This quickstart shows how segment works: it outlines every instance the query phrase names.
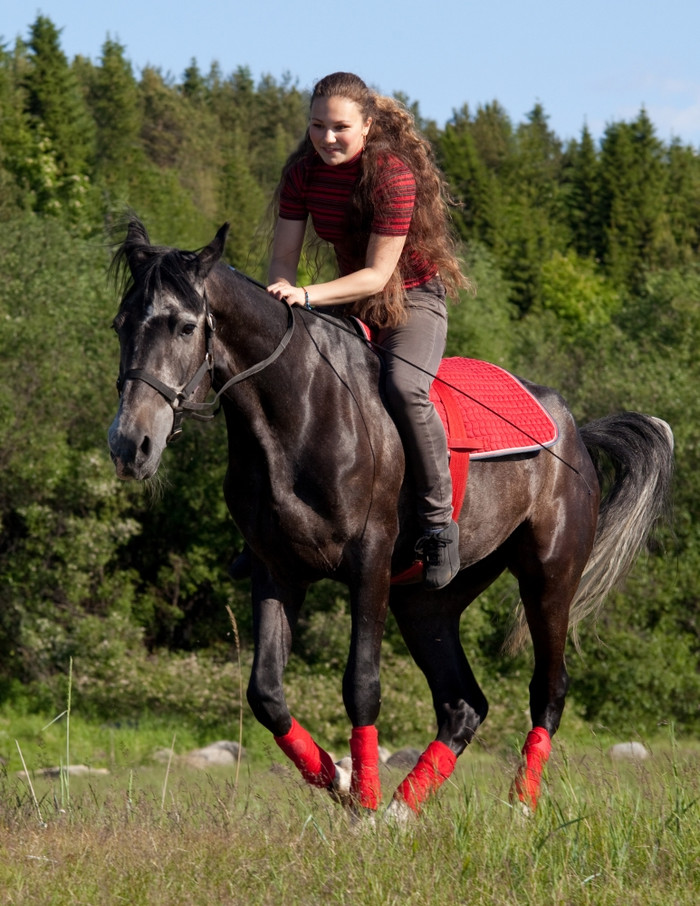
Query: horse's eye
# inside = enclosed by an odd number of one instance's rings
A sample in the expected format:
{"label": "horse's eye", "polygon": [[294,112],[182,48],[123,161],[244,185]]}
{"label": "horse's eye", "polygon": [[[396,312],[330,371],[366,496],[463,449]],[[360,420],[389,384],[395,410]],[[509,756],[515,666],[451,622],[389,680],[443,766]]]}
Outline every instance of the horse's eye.
{"label": "horse's eye", "polygon": [[182,328],[182,334],[186,336],[190,336],[195,333],[196,328],[196,324],[192,323],[186,323]]}

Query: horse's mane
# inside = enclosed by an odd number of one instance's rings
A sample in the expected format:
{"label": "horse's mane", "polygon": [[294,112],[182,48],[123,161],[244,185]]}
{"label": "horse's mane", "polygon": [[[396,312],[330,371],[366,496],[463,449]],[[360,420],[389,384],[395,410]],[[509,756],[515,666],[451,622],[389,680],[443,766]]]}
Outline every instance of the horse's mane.
{"label": "horse's mane", "polygon": [[168,247],[151,245],[146,229],[138,217],[130,216],[124,225],[128,235],[116,249],[109,269],[109,273],[122,299],[120,311],[136,306],[138,299],[151,298],[156,293],[169,290],[181,300],[187,309],[199,314],[202,305],[200,296],[195,292],[192,282],[198,262],[197,253]]}

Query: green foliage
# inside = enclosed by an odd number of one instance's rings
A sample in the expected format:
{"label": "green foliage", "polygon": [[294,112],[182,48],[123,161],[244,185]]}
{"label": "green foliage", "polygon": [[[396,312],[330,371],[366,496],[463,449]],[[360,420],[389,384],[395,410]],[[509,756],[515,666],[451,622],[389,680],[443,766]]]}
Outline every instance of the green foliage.
{"label": "green foliage", "polygon": [[459,302],[449,304],[449,331],[445,355],[479,358],[501,364],[510,361],[512,356],[513,324],[517,316],[517,309],[509,300],[509,286],[495,260],[495,256],[482,244],[474,242],[465,250],[465,269],[475,288],[475,295],[462,293]]}
{"label": "green foliage", "polygon": [[101,276],[106,260],[100,246],[82,242],[53,219],[24,218],[5,225],[0,258],[6,276],[0,303],[0,462],[2,466],[0,569],[3,604],[0,620],[0,649],[4,655],[0,676],[41,676],[64,664],[65,643],[82,611],[105,613],[112,607],[124,608],[129,586],[114,579],[115,549],[140,530],[137,522],[129,516],[115,495],[116,483],[104,452],[104,426],[107,422],[109,382],[105,379],[110,301]]}
{"label": "green foliage", "polygon": [[565,256],[556,251],[541,267],[541,308],[554,312],[563,333],[569,324],[577,333],[586,328],[597,328],[609,325],[612,317],[621,306],[620,294],[597,270],[591,259],[581,259],[571,250]]}
{"label": "green foliage", "polygon": [[645,269],[658,258],[659,250],[664,241],[666,185],[666,172],[662,157],[662,147],[646,114],[643,110],[636,121],[630,124],[614,124],[608,127],[602,144],[600,168],[601,184],[600,202],[604,227],[604,256],[608,270],[616,281],[622,282],[634,290],[638,289]]}
{"label": "green foliage", "polygon": [[[246,582],[232,588],[225,569],[242,541],[223,503],[224,427],[188,425],[182,443],[167,452],[160,484],[145,491],[117,483],[106,452],[105,431],[114,414],[117,346],[108,329],[118,301],[105,279],[109,255],[102,236],[128,207],[142,216],[154,241],[186,248],[202,247],[225,220],[232,224],[226,253],[231,263],[264,279],[267,248],[265,214],[283,162],[305,132],[308,98],[289,75],[255,81],[245,65],[225,75],[215,63],[205,75],[193,59],[180,84],[151,67],[135,76],[124,47],[108,38],[97,61],[65,59],[56,25],[40,14],[14,50],[0,49],[0,645],[0,690],[18,696],[18,680],[35,705],[59,702],[70,657],[85,708],[96,715],[182,709],[197,720],[231,720],[234,678],[225,661],[231,656],[227,603],[235,608],[245,652],[251,631]],[[697,352],[700,336],[700,156],[677,141],[663,145],[643,109],[631,123],[611,123],[597,146],[587,129],[564,148],[539,104],[517,125],[495,100],[473,112],[463,106],[444,127],[421,121],[417,104],[409,105],[432,142],[455,199],[454,224],[476,292],[451,307],[447,353],[488,359],[563,392],[581,422],[621,409],[637,409],[667,419],[676,437],[675,520],[636,567],[625,590],[610,600],[598,629],[583,634],[584,660],[572,659],[574,711],[593,722],[648,729],[667,719],[697,733],[697,672],[700,655],[699,429]],[[311,726],[339,746],[346,732],[339,693],[349,634],[345,590],[329,582],[311,590],[290,667],[292,701],[308,711]],[[500,647],[514,596],[507,576],[481,596],[462,620],[463,642],[490,700],[494,724],[521,732],[530,667],[528,654],[515,661],[501,656]],[[432,708],[422,676],[407,660],[396,627],[390,621],[385,642],[383,731],[389,739],[432,733]]]}

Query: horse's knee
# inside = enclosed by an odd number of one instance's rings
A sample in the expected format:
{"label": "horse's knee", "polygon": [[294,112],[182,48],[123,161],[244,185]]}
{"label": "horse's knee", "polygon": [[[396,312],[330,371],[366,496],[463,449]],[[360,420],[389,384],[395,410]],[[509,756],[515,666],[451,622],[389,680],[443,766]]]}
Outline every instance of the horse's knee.
{"label": "horse's knee", "polygon": [[472,740],[480,725],[485,721],[488,711],[488,702],[482,695],[477,703],[471,705],[462,699],[448,704],[443,704],[436,709],[438,720],[438,740],[449,746],[456,755],[460,755]]}
{"label": "horse's knee", "polygon": [[291,716],[286,704],[283,692],[280,687],[273,687],[260,680],[254,673],[251,677],[247,691],[247,700],[256,719],[271,732],[276,736],[283,736],[288,732],[291,726]]}

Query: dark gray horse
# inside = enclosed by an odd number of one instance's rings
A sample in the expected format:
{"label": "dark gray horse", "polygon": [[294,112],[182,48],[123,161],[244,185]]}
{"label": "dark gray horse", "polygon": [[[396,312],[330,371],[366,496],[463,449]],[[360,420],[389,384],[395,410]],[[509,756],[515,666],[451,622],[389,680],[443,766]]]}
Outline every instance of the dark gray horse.
{"label": "dark gray horse", "polygon": [[[124,295],[114,324],[121,345],[119,408],[108,434],[111,454],[120,478],[145,479],[155,474],[168,440],[185,415],[212,412],[204,397],[213,387],[226,417],[229,443],[228,473],[224,490],[230,512],[251,550],[255,656],[247,696],[253,711],[310,783],[332,789],[343,785],[342,773],[288,711],[282,683],[295,625],[309,584],[327,576],[348,585],[353,623],[342,697],[352,726],[349,796],[354,806],[375,809],[380,802],[376,722],[380,707],[380,647],[387,609],[390,605],[409,649],[430,684],[437,719],[438,735],[394,795],[392,813],[415,813],[447,777],[487,714],[487,704],[459,641],[459,620],[465,608],[506,569],[516,576],[536,661],[530,687],[531,730],[513,791],[526,806],[536,806],[542,769],[562,714],[568,683],[563,654],[569,628],[600,605],[608,591],[627,572],[667,502],[672,469],[672,433],[664,421],[628,412],[578,428],[560,396],[553,390],[524,382],[559,424],[556,456],[547,451],[473,461],[460,521],[462,570],[446,589],[428,593],[418,584],[390,587],[391,576],[411,565],[417,528],[411,513],[412,491],[404,485],[404,456],[397,432],[381,398],[381,360],[357,338],[300,308],[290,309],[221,261],[228,225],[199,253],[151,246],[143,225],[134,218],[114,261],[125,277]],[[613,462],[614,476],[602,503],[598,458],[602,452]]]}

